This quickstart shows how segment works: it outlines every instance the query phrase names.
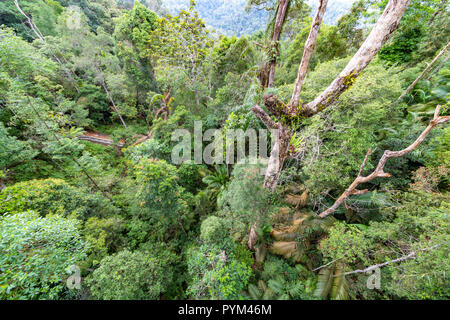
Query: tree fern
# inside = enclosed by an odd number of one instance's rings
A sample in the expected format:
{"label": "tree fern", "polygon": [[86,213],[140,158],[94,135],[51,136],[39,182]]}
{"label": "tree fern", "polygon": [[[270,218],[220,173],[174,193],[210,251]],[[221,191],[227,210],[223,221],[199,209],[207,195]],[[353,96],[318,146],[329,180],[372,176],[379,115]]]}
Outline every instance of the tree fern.
{"label": "tree fern", "polygon": [[348,286],[347,282],[345,278],[342,274],[344,270],[343,266],[332,266],[324,268],[319,272],[319,276],[314,296],[323,299],[344,300],[348,299]]}

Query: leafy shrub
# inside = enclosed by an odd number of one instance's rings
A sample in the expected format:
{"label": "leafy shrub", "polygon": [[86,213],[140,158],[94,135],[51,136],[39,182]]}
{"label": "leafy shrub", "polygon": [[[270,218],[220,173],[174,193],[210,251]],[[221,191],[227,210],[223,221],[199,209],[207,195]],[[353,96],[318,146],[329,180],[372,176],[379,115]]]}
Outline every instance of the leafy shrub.
{"label": "leafy shrub", "polygon": [[270,202],[271,196],[270,192],[263,187],[264,175],[261,174],[261,168],[266,167],[262,163],[251,165],[244,163],[235,165],[232,175],[232,180],[228,185],[227,189],[223,191],[222,196],[218,201],[219,207],[225,212],[231,212],[234,218],[247,225],[258,220],[264,221],[269,213],[268,203]]}
{"label": "leafy shrub", "polygon": [[227,223],[225,219],[214,216],[210,216],[201,223],[201,229],[200,238],[207,242],[212,243],[221,243],[228,236]]}
{"label": "leafy shrub", "polygon": [[21,213],[9,214],[0,217],[0,299],[63,299],[69,291],[66,286],[67,270],[70,266],[77,264],[86,258],[87,244],[81,238],[77,221],[63,218],[57,215],[49,215],[43,219],[38,213],[30,211]]}
{"label": "leafy shrub", "polygon": [[85,239],[90,242],[90,248],[88,252],[88,258],[86,262],[87,266],[96,265],[107,255],[120,250],[125,243],[125,239],[122,234],[124,230],[124,222],[122,218],[118,217],[112,217],[103,219],[96,217],[91,217],[85,222],[83,231]]}
{"label": "leafy shrub", "polygon": [[197,193],[197,190],[200,190],[203,185],[202,181],[202,177],[199,171],[201,170],[205,170],[206,166],[196,164],[192,162],[184,162],[179,166],[177,170],[177,174],[179,177],[179,184],[183,187],[189,192],[194,194]]}
{"label": "leafy shrub", "polygon": [[126,250],[118,253],[112,256],[108,256],[101,261],[99,268],[95,270],[87,281],[92,294],[98,299],[107,300],[145,300],[158,299],[166,287],[168,274],[166,268],[160,262],[148,253],[136,252],[131,252]]}
{"label": "leafy shrub", "polygon": [[188,229],[191,222],[191,214],[186,199],[187,195],[183,188],[178,185],[177,169],[163,160],[145,159],[144,157],[135,167],[136,182],[138,186],[135,198],[136,206],[135,215],[131,223],[133,233],[140,234],[140,239],[150,236],[162,239],[166,239],[170,236],[178,233],[181,228]]}
{"label": "leafy shrub", "polygon": [[233,251],[234,244],[230,243],[227,248],[222,248],[209,244],[205,244],[199,247],[191,247],[187,252],[187,257],[188,271],[190,278],[187,294],[195,299],[210,299],[231,300],[242,299],[244,291],[252,274],[251,265],[244,261],[238,260]]}
{"label": "leafy shrub", "polygon": [[0,194],[0,214],[25,211],[26,210],[34,210],[44,216],[50,213],[59,214],[66,216],[75,216],[84,219],[93,216],[107,216],[116,212],[117,209],[112,206],[110,202],[101,195],[89,193],[85,188],[73,187],[63,180],[59,179],[46,179],[44,180],[33,180],[17,183],[4,189]]}

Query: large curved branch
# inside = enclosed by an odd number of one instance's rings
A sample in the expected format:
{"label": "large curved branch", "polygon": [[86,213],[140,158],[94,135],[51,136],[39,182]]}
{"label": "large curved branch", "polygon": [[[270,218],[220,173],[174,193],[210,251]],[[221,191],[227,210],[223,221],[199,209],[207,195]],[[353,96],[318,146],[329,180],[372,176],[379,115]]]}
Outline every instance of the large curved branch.
{"label": "large curved branch", "polygon": [[292,107],[297,107],[299,104],[300,95],[302,88],[303,83],[306,76],[307,71],[311,56],[315,48],[317,38],[326,8],[328,0],[320,0],[320,2],[315,16],[312,23],[308,38],[305,44],[304,49],[303,56],[299,67],[297,79],[295,83],[294,89],[291,100],[289,105]]}
{"label": "large curved branch", "polygon": [[[276,15],[276,18],[273,31],[272,40],[272,45],[278,47],[278,43],[281,33],[286,17],[289,5],[290,5],[290,0],[280,0],[279,3]],[[277,62],[278,50],[277,48],[277,53],[270,62],[269,68],[269,72],[268,87],[272,87],[274,81],[276,64]]]}
{"label": "large curved branch", "polygon": [[380,177],[387,178],[391,176],[390,174],[384,172],[384,167],[388,159],[391,158],[400,157],[412,151],[418,147],[428,135],[434,127],[442,123],[449,122],[450,120],[450,116],[439,116],[441,106],[440,105],[436,108],[433,120],[416,140],[416,141],[406,148],[399,151],[392,151],[386,150],[380,160],[375,170],[371,174],[366,177],[362,176],[362,172],[371,153],[370,149],[367,153],[357,177],[353,182],[328,210],[326,210],[319,215],[322,219],[333,213],[342,203],[347,198],[352,195],[369,193],[369,190],[357,190],[358,185],[365,183]]}
{"label": "large curved branch", "polygon": [[380,17],[369,35],[360,48],[337,78],[332,82],[330,86],[326,89],[313,101],[305,105],[302,113],[306,116],[311,116],[326,108],[351,86],[359,75],[367,66],[388,39],[392,33],[396,30],[403,15],[411,0],[390,0],[383,13]]}
{"label": "large curved branch", "polygon": [[269,128],[267,129],[277,129],[278,127],[276,123],[271,118],[260,106],[256,105],[252,108],[253,113]]}

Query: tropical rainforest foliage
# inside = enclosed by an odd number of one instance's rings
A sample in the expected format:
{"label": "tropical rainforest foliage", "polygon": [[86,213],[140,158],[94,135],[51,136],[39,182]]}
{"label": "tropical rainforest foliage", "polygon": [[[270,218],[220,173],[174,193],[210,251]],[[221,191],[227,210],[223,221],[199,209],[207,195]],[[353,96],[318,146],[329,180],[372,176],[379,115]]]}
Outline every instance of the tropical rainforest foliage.
{"label": "tropical rainforest foliage", "polygon": [[[359,76],[346,79],[346,91],[328,107],[311,117],[297,118],[291,125],[290,151],[274,190],[266,189],[263,174],[268,159],[235,164],[186,162],[173,164],[171,156],[176,143],[171,136],[179,128],[191,134],[200,122],[203,133],[216,128],[223,137],[227,129],[264,129],[264,125],[251,110],[256,105],[264,106],[268,94],[289,102],[318,4],[300,0],[290,0],[279,41],[272,40],[282,0],[216,1],[196,1],[54,0],[9,0],[0,2],[0,299],[449,299],[450,128],[447,123],[435,127],[418,147],[403,156],[390,159],[384,169],[391,177],[373,179],[361,185],[361,192],[348,196],[332,214],[322,217],[318,215],[331,206],[356,177],[374,171],[385,150],[401,150],[412,144],[429,124],[438,105],[444,121],[450,114],[449,10],[446,0],[411,0],[398,28]],[[312,101],[339,75],[374,27],[389,1],[357,0],[343,8],[331,5],[318,34],[299,101]],[[268,65],[276,66],[273,85],[268,88],[264,76]],[[426,67],[426,74],[402,95]],[[369,285],[376,275],[379,271],[379,285]],[[205,148],[209,141],[191,142]]]}

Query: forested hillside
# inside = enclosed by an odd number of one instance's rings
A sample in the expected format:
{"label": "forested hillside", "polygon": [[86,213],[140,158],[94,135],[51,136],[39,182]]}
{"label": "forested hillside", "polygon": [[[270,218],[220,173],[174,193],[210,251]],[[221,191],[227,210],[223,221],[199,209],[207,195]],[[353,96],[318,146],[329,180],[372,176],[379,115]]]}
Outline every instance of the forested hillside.
{"label": "forested hillside", "polygon": [[[220,33],[227,35],[234,35],[239,36],[253,33],[260,30],[265,30],[265,24],[270,16],[269,8],[273,5],[273,1],[258,1],[259,5],[254,7],[248,6],[249,0],[198,0],[196,9],[204,20],[208,26]],[[324,22],[328,24],[336,24],[338,19],[348,11],[353,1],[351,0],[331,0],[324,18]],[[188,8],[190,0],[163,0],[161,4],[169,10],[171,14],[176,14],[181,10]],[[317,7],[316,1],[311,0],[306,2],[316,10]],[[147,2],[150,4],[153,0]]]}
{"label": "forested hillside", "polygon": [[[447,0],[371,0],[345,1],[347,10],[338,11],[337,2],[322,0],[312,2],[300,0],[192,1],[181,11],[180,1],[70,0],[5,0],[0,2],[0,300],[313,300],[449,299],[449,254],[450,112],[449,9]],[[211,26],[223,34],[212,33]]]}

